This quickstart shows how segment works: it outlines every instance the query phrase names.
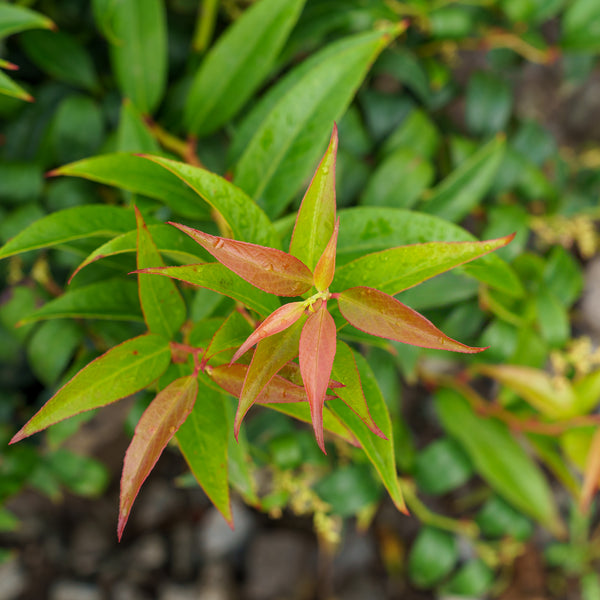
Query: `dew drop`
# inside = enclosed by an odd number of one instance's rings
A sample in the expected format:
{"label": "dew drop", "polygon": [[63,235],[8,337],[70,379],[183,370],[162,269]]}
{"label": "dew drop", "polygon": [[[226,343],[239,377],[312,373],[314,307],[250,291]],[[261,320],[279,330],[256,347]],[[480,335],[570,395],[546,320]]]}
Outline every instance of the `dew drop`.
{"label": "dew drop", "polygon": [[438,341],[440,345],[444,345],[445,343],[445,339],[441,337],[437,339],[439,340]]}
{"label": "dew drop", "polygon": [[274,269],[273,265],[271,263],[267,263],[265,266],[265,270],[269,271],[273,271]]}
{"label": "dew drop", "polygon": [[329,169],[328,167],[324,167],[323,170],[323,174],[326,175],[329,173]]}
{"label": "dew drop", "polygon": [[218,238],[214,244],[214,247],[217,249],[221,249],[225,245],[223,240],[219,238],[219,240]]}
{"label": "dew drop", "polygon": [[489,252],[490,251],[492,250],[492,246],[489,244],[485,244],[484,246],[484,250]]}

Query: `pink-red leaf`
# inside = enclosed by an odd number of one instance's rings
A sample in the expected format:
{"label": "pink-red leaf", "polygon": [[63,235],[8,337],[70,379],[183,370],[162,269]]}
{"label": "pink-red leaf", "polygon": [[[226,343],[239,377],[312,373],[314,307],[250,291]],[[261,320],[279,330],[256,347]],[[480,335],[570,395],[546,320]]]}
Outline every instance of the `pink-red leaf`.
{"label": "pink-red leaf", "polygon": [[187,376],[175,380],[158,394],[140,418],[130,445],[125,456],[121,482],[120,505],[118,527],[118,536],[120,540],[131,509],[141,486],[153,468],[167,444],[191,412],[197,395],[198,387],[196,376]]}
{"label": "pink-red leaf", "polygon": [[297,356],[301,329],[306,318],[303,314],[298,321],[283,331],[261,340],[258,344],[247,372],[241,392],[234,422],[234,432],[236,439],[244,416],[268,383],[283,366]]}
{"label": "pink-red leaf", "polygon": [[297,258],[280,250],[254,244],[211,235],[184,225],[170,222],[176,227],[191,237],[218,260],[223,265],[259,289],[278,296],[298,296],[309,290],[312,286],[312,274],[309,268]]}
{"label": "pink-red leaf", "polygon": [[486,348],[470,347],[448,337],[422,315],[384,292],[368,287],[355,287],[344,291],[337,296],[340,311],[349,323],[361,331],[380,337],[422,347],[468,353],[478,353]]}
{"label": "pink-red leaf", "polygon": [[310,314],[304,325],[300,338],[299,353],[299,364],[310,407],[313,426],[317,442],[321,450],[325,453],[323,426],[323,407],[336,350],[336,328],[334,320],[327,310],[325,302],[321,302],[320,306],[314,313]]}
{"label": "pink-red leaf", "polygon": [[314,285],[318,291],[324,291],[328,289],[333,279],[335,270],[335,262],[337,245],[337,241],[339,229],[339,217],[336,221],[334,229],[330,239],[321,256],[314,270]]}
{"label": "pink-red leaf", "polygon": [[295,302],[283,305],[264,320],[245,341],[236,352],[230,362],[234,362],[256,343],[265,338],[280,332],[286,329],[298,320],[302,315],[304,311],[304,302]]}

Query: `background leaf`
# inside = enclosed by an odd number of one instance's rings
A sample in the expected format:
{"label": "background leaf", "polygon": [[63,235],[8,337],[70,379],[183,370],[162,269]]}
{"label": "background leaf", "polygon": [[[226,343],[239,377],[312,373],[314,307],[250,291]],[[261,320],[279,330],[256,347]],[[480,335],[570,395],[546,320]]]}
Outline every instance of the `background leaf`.
{"label": "background leaf", "polygon": [[6,3],[0,4],[0,38],[31,29],[36,28],[53,29],[56,27],[52,20],[46,16],[23,6]]}

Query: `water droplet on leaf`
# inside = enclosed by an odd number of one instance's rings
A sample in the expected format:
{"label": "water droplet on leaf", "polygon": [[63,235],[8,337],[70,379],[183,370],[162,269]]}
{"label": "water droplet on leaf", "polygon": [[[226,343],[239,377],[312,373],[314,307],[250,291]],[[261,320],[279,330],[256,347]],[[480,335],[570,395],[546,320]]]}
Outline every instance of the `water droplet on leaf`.
{"label": "water droplet on leaf", "polygon": [[215,241],[214,246],[216,249],[220,249],[221,248],[225,245],[223,240],[219,238]]}

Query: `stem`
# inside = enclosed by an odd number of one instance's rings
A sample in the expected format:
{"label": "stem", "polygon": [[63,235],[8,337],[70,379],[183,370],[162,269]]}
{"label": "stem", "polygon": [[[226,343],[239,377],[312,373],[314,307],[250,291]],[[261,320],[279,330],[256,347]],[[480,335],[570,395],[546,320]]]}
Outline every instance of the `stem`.
{"label": "stem", "polygon": [[206,51],[209,46],[213,36],[216,20],[218,10],[219,0],[203,0],[199,11],[192,46],[194,51],[202,53]]}

